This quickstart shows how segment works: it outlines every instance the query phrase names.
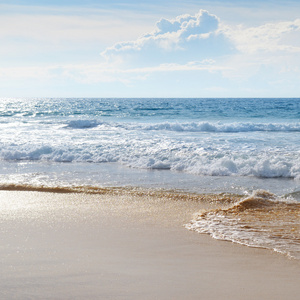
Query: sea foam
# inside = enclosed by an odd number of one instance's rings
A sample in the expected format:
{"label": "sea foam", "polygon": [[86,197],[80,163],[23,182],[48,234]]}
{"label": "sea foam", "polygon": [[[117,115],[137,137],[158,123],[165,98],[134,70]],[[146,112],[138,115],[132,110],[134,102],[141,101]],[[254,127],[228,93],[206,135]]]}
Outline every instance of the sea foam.
{"label": "sea foam", "polygon": [[42,161],[65,162],[79,162],[108,163],[117,162],[128,167],[140,169],[168,169],[172,171],[190,173],[190,174],[212,176],[253,176],[267,178],[283,177],[284,178],[300,178],[300,158],[295,155],[286,156],[281,154],[274,154],[270,159],[267,154],[259,155],[255,155],[251,152],[231,155],[232,154],[220,151],[212,154],[207,151],[198,152],[196,147],[186,149],[185,145],[177,145],[170,149],[163,148],[153,145],[141,145],[141,142],[131,145],[127,144],[131,141],[127,141],[114,147],[113,142],[100,145],[86,144],[80,144],[69,147],[68,145],[52,146],[46,146],[34,145],[23,147],[11,145],[0,151],[0,158],[5,161]]}

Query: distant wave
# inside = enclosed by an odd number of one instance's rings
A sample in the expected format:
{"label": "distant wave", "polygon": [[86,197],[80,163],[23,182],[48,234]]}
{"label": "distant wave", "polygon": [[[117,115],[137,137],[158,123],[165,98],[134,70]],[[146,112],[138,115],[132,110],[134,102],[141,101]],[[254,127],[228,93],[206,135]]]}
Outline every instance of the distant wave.
{"label": "distant wave", "polygon": [[247,123],[242,123],[238,122],[234,123],[225,123],[215,122],[217,123],[209,122],[188,122],[184,123],[176,122],[167,122],[151,124],[121,123],[107,122],[103,122],[95,120],[71,120],[64,128],[79,129],[83,129],[94,128],[104,124],[106,125],[106,129],[111,128],[121,128],[125,130],[133,130],[156,131],[163,131],[186,132],[218,132],[222,133],[255,132],[300,132],[300,123],[255,123],[251,122]]}
{"label": "distant wave", "polygon": [[172,123],[167,122],[163,123],[150,125],[145,125],[141,129],[148,130],[161,130],[178,131],[201,132],[247,132],[266,131],[270,131],[279,132],[281,131],[286,132],[293,131],[291,132],[300,131],[300,123],[289,124],[269,123],[231,123],[227,124],[221,123],[198,122],[184,123]]}

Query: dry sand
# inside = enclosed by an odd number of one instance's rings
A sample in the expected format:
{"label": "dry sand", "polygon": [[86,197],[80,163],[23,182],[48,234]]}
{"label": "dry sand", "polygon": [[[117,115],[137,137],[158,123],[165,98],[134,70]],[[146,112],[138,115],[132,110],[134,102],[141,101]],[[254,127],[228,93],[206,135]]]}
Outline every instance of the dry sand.
{"label": "dry sand", "polygon": [[208,236],[189,231],[182,226],[204,205],[193,201],[173,201],[169,199],[141,196],[122,196],[1,191],[0,196],[0,226],[1,234],[0,257],[1,261],[0,278],[0,299],[231,299],[273,299],[299,300],[300,288],[300,262],[266,250],[250,248],[226,242],[213,240]]}

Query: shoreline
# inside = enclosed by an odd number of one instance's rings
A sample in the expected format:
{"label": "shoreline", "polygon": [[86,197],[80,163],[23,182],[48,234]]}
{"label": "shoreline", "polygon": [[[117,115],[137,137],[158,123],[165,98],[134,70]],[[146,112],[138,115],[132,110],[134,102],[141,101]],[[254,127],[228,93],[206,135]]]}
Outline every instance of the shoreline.
{"label": "shoreline", "polygon": [[[252,248],[214,239],[209,236],[187,230],[184,225],[205,205],[190,198],[173,200],[167,197],[158,197],[154,195],[122,193],[103,194],[69,193],[55,193],[32,191],[0,191],[2,245],[0,249],[0,254],[2,267],[0,296],[5,299],[135,299],[299,299],[300,262],[272,252],[271,250]],[[212,207],[208,200],[207,208]]]}

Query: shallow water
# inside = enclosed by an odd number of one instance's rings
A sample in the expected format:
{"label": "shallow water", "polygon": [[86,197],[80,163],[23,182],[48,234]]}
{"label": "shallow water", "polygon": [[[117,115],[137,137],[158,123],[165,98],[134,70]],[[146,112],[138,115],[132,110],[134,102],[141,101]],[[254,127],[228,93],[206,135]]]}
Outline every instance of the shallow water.
{"label": "shallow water", "polygon": [[[36,187],[28,185],[2,185],[0,189],[6,191],[21,191],[66,194],[92,194],[96,196],[95,203],[81,201],[75,206],[79,215],[90,205],[97,205],[100,196],[102,201],[108,201],[106,206],[125,214],[129,207],[134,207],[137,213],[136,218],[140,219],[147,218],[151,210],[153,219],[155,214],[154,209],[164,213],[164,222],[170,226],[174,223],[174,218],[182,221],[188,219],[186,209],[194,212],[194,217],[185,227],[190,230],[211,235],[214,239],[229,241],[252,247],[269,249],[283,254],[293,259],[300,260],[300,203],[294,200],[280,198],[274,194],[261,190],[255,191],[251,196],[244,196],[226,193],[220,194],[204,194],[180,192],[176,190],[165,190],[123,187],[115,188],[108,187],[104,188],[83,186],[71,187]],[[58,199],[50,205],[52,209],[44,211],[44,203],[38,203],[32,200],[20,203],[16,202],[10,194],[6,194],[10,199],[3,197],[0,206],[2,214],[1,220],[6,219],[17,219],[38,217],[46,220],[50,217],[54,217],[52,210],[63,214],[64,208]],[[43,215],[39,215],[42,207]]]}

